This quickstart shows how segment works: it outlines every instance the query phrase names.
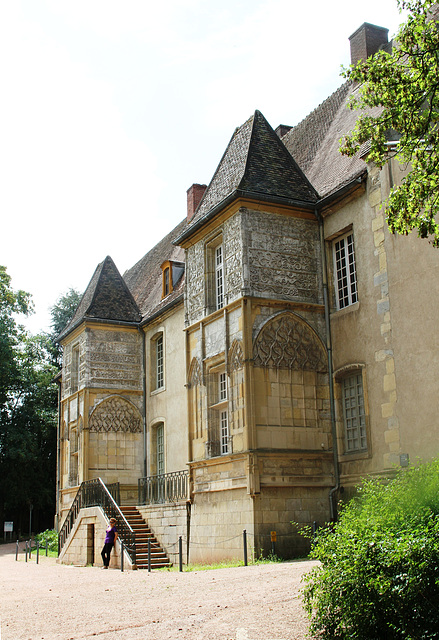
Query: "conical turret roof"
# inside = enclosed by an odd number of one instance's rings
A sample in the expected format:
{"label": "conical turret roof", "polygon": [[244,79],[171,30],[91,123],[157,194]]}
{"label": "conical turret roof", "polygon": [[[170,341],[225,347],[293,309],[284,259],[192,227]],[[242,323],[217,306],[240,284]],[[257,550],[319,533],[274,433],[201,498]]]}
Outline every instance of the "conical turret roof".
{"label": "conical turret roof", "polygon": [[58,341],[61,340],[84,320],[89,319],[133,323],[138,323],[141,319],[141,315],[136,303],[126,284],[110,256],[107,256],[104,261],[99,264],[85,292],[71,321],[58,337]]}
{"label": "conical turret roof", "polygon": [[318,201],[318,194],[260,111],[256,110],[254,114],[241,126],[236,129],[191,222],[182,236],[186,237],[203,218],[210,217],[211,212],[225,204],[235,195],[277,201],[283,201],[300,205],[311,205]]}

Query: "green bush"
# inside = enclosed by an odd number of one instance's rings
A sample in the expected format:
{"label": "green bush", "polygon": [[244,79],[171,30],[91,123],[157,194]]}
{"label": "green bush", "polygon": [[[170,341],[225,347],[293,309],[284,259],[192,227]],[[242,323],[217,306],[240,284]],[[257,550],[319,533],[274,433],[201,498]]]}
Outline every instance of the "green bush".
{"label": "green bush", "polygon": [[335,525],[318,530],[310,557],[321,561],[305,578],[304,601],[306,610],[311,619],[311,633],[324,640],[423,640],[439,638],[439,459],[430,463],[400,471],[394,479],[385,484],[377,480],[367,480],[359,490],[357,497],[341,508],[340,519]]}
{"label": "green bush", "polygon": [[58,553],[58,532],[54,529],[49,529],[45,531],[36,535],[35,540],[39,542],[40,547],[45,547],[46,543],[46,539],[48,542],[48,547],[49,551]]}

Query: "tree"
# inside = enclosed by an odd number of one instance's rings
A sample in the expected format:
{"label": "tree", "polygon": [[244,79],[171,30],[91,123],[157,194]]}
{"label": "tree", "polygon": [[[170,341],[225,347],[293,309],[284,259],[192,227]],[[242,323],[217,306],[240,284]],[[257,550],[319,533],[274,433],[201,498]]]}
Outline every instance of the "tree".
{"label": "tree", "polygon": [[356,498],[343,507],[338,522],[318,531],[310,555],[321,562],[306,576],[304,594],[305,607],[311,618],[311,632],[323,640],[407,640],[439,638],[439,497],[437,489],[439,481],[439,459],[431,462],[399,470],[395,478],[388,483],[375,479],[365,481]]}
{"label": "tree", "polygon": [[52,361],[54,365],[61,369],[62,363],[62,348],[55,342],[61,332],[68,324],[73,317],[81,299],[82,295],[77,290],[70,288],[66,293],[60,296],[56,302],[51,308],[51,331],[46,335],[51,341],[52,345],[51,349]]}
{"label": "tree", "polygon": [[55,492],[57,413],[57,389],[53,379],[58,369],[50,363],[50,344],[44,335],[32,336],[26,334],[21,337],[20,347],[16,355],[15,365],[19,373],[19,379],[14,389],[10,391],[6,409],[0,422],[0,470],[2,481],[0,488],[0,509],[6,518],[15,522],[16,531],[28,532],[29,512],[33,510],[33,529],[53,527],[53,518],[55,511]]}
{"label": "tree", "polygon": [[28,534],[30,509],[32,513],[33,530],[52,527],[55,508],[57,417],[57,386],[53,380],[60,367],[59,351],[53,340],[72,317],[81,296],[72,289],[59,299],[52,309],[52,332],[32,336],[18,324],[17,315],[30,313],[32,309],[31,296],[23,291],[14,291],[11,287],[11,279],[4,267],[0,267],[0,495],[0,522],[4,519],[14,521],[15,530]]}
{"label": "tree", "polygon": [[[391,53],[381,51],[343,72],[346,77],[360,85],[359,91],[351,97],[350,108],[363,110],[357,121],[355,128],[341,143],[341,153],[351,156],[357,153],[363,143],[370,143],[368,158],[381,168],[395,154],[400,163],[409,164],[411,169],[400,186],[394,186],[385,205],[388,225],[393,233],[407,234],[416,229],[420,237],[429,238],[435,247],[439,247],[439,226],[435,218],[439,211],[439,35],[438,24],[433,17],[439,9],[432,0],[397,0],[400,11],[408,10],[408,18],[399,30]],[[396,151],[388,144],[390,138],[397,140]],[[375,107],[379,108],[378,115],[370,109]]]}
{"label": "tree", "polygon": [[4,266],[0,266],[0,418],[6,408],[6,404],[9,397],[18,384],[19,376],[16,359],[17,351],[24,329],[18,325],[16,318],[17,313],[26,315],[32,311],[32,305],[30,295],[23,291],[14,291],[11,287],[11,279]]}

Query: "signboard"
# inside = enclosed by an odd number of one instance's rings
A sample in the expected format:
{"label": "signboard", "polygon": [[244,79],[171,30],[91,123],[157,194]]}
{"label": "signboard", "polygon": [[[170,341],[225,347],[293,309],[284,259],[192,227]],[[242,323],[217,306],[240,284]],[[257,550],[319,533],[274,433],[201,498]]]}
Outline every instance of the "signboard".
{"label": "signboard", "polygon": [[276,531],[271,531],[271,541],[274,542],[276,541]]}
{"label": "signboard", "polygon": [[5,520],[4,525],[4,532],[13,532],[13,522],[6,522]]}

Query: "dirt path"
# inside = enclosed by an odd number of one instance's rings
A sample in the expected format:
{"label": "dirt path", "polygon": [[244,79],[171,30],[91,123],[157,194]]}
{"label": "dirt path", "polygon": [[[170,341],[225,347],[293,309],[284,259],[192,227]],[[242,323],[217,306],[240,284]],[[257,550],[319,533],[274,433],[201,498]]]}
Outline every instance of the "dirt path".
{"label": "dirt path", "polygon": [[103,570],[99,568],[57,565],[54,559],[40,557],[40,564],[36,566],[35,559],[25,564],[23,552],[19,556],[19,561],[15,562],[15,545],[0,546],[0,590],[1,640],[82,640],[93,638],[100,640],[219,640],[305,640],[307,625],[299,597],[301,575],[308,571],[314,563],[307,561],[193,572],[162,572]]}

